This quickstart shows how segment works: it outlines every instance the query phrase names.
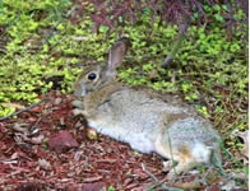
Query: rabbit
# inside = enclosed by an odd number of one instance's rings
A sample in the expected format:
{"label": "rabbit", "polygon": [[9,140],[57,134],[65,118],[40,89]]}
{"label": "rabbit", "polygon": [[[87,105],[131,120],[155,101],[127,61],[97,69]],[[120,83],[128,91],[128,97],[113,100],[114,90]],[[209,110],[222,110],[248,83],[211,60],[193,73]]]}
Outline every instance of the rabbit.
{"label": "rabbit", "polygon": [[221,137],[213,127],[210,121],[205,118],[192,107],[182,102],[177,101],[172,97],[155,91],[150,89],[137,87],[130,87],[116,80],[116,70],[121,64],[130,43],[129,38],[123,37],[116,42],[110,49],[107,63],[87,65],[73,85],[74,94],[79,97],[84,97],[82,101],[76,100],[72,104],[79,109],[75,109],[75,113],[84,115],[88,122],[88,125],[96,129],[99,133],[107,135],[119,141],[126,142],[135,150],[149,154],[156,153],[165,159],[169,159],[177,165],[171,169],[168,175],[169,179],[176,177],[181,173],[185,173],[201,164],[212,165],[212,157],[215,155],[221,158],[220,149],[220,143]]}

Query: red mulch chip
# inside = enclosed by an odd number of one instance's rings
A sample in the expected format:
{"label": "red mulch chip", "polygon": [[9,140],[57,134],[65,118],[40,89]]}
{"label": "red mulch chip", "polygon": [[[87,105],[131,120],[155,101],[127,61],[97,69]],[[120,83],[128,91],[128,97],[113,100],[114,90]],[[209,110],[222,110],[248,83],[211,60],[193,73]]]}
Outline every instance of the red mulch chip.
{"label": "red mulch chip", "polygon": [[79,191],[99,191],[105,188],[105,184],[101,182],[97,182],[99,183],[84,183],[81,187],[80,189],[79,187]]}
{"label": "red mulch chip", "polygon": [[41,184],[39,183],[25,182],[27,183],[23,183],[19,185],[16,189],[16,191],[42,191],[46,188]]}
{"label": "red mulch chip", "polygon": [[72,135],[66,130],[60,132],[51,138],[50,138],[48,143],[50,148],[50,149],[54,150],[58,153],[62,152],[64,149],[68,149],[72,148],[77,147],[79,146],[78,142],[74,139]]}

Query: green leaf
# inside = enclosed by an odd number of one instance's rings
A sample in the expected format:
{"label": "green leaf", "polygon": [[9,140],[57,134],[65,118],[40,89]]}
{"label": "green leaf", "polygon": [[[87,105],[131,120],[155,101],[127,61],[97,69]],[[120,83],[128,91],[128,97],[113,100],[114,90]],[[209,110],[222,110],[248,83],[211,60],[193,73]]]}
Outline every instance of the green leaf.
{"label": "green leaf", "polygon": [[108,189],[108,191],[115,191],[115,188],[113,186],[109,186]]}
{"label": "green leaf", "polygon": [[215,19],[220,22],[225,22],[224,18],[221,16],[222,15],[218,13],[214,15]]}
{"label": "green leaf", "polygon": [[195,12],[193,15],[194,19],[197,19],[199,16],[198,12]]}
{"label": "green leaf", "polygon": [[228,9],[227,5],[222,5],[223,10],[227,11]]}
{"label": "green leaf", "polygon": [[109,28],[109,27],[105,25],[101,25],[99,28],[99,31],[103,33],[106,32]]}
{"label": "green leaf", "polygon": [[211,8],[209,5],[204,5],[203,7],[206,12],[211,12],[212,9]]}
{"label": "green leaf", "polygon": [[216,3],[213,7],[214,10],[219,11],[221,10],[221,7],[217,4]]}

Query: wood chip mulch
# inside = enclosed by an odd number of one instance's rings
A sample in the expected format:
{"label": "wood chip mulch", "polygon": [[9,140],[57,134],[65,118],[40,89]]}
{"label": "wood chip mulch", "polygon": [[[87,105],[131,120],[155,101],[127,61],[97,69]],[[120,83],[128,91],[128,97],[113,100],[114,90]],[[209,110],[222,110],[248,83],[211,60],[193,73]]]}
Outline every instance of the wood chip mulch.
{"label": "wood chip mulch", "polygon": [[[85,191],[114,190],[146,190],[153,186],[154,181],[150,175],[154,175],[159,181],[165,178],[167,174],[167,170],[162,170],[162,159],[156,155],[150,155],[142,154],[132,150],[128,145],[114,140],[106,136],[100,135],[91,140],[87,135],[87,126],[83,118],[73,116],[72,111],[72,96],[52,92],[46,95],[50,101],[43,102],[36,107],[28,111],[19,114],[17,118],[11,118],[0,122],[0,190],[35,191],[57,190],[66,191]],[[150,174],[146,173],[141,166],[144,166]],[[198,190],[204,190],[201,184]],[[168,186],[174,186],[170,181]],[[219,189],[214,188],[215,191]]]}

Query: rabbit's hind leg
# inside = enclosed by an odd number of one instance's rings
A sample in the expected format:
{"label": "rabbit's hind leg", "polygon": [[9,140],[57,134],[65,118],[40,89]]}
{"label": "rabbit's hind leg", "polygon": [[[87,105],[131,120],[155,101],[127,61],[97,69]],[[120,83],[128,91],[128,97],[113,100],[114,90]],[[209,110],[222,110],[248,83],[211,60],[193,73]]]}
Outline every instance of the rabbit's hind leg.
{"label": "rabbit's hind leg", "polygon": [[179,162],[178,163],[176,166],[172,167],[172,168],[168,174],[169,175],[167,175],[170,180],[175,178],[182,173],[186,173],[187,172],[196,166],[196,164],[193,159],[188,157],[184,155],[183,156],[181,155],[177,155],[179,156],[175,156],[175,160]]}
{"label": "rabbit's hind leg", "polygon": [[[190,151],[189,147],[185,146],[180,147],[176,148],[175,145],[172,145],[172,147],[164,141],[163,142],[162,136],[159,136],[155,144],[157,153],[163,157],[169,159],[169,164],[170,164],[172,168],[169,173],[168,175],[169,179],[173,179],[183,172],[184,173],[186,173],[197,165],[197,161],[196,163],[195,160],[191,152]],[[177,166],[176,164],[177,162]]]}

